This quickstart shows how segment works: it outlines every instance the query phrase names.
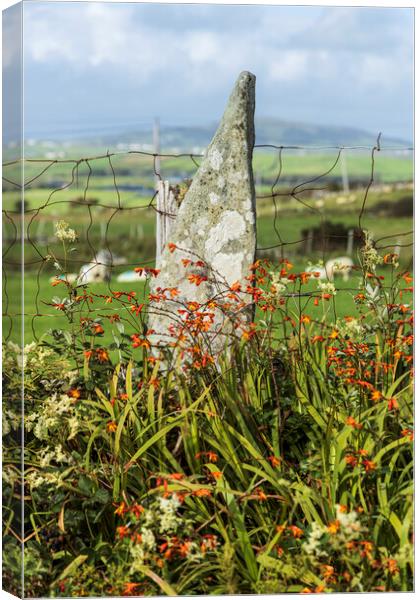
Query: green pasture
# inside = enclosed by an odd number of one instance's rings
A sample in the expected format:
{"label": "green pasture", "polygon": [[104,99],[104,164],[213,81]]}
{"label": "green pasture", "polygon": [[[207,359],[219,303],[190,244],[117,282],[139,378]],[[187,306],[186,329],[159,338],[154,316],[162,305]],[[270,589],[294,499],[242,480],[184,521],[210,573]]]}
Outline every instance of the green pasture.
{"label": "green pasture", "polygon": [[[3,205],[8,214],[3,219],[4,264],[7,280],[4,289],[9,301],[6,312],[15,314],[19,299],[19,276],[17,268],[21,259],[20,232],[23,228],[27,239],[24,246],[25,260],[25,341],[29,342],[49,329],[66,326],[66,318],[45,304],[64,289],[51,288],[49,280],[54,274],[53,261],[43,262],[43,257],[49,254],[66,266],[66,271],[77,273],[81,265],[90,261],[93,248],[96,252],[108,245],[113,252],[125,258],[127,264],[116,268],[115,274],[145,264],[152,266],[155,254],[155,236],[156,212],[152,206],[154,179],[153,158],[135,154],[122,154],[114,157],[83,162],[75,169],[73,163],[25,162],[24,179],[28,184],[25,190],[26,214],[24,220],[15,211],[19,208],[20,194],[18,189],[6,183]],[[375,182],[406,182],[405,186],[371,187],[360,223],[359,217],[365,198],[365,187],[353,188],[346,195],[342,192],[316,194],[308,192],[300,193],[295,197],[288,195],[294,184],[287,184],[288,178],[306,180],[324,174],[334,163],[337,155],[311,151],[303,155],[293,151],[283,151],[281,176],[274,190],[279,195],[271,199],[271,185],[275,183],[279,169],[279,152],[255,150],[254,164],[257,186],[257,227],[259,256],[277,260],[283,256],[292,260],[296,270],[304,270],[309,258],[314,263],[323,258],[327,259],[347,253],[345,244],[339,249],[325,248],[325,254],[315,250],[307,256],[302,230],[320,226],[325,221],[342,224],[346,229],[361,227],[369,230],[382,253],[392,252],[397,244],[401,244],[401,263],[411,268],[412,217],[398,214],[399,203],[412,197],[412,163],[410,155],[400,156],[384,152],[375,155]],[[160,169],[164,178],[177,180],[191,177],[197,167],[189,157],[161,158]],[[368,151],[353,152],[345,151],[346,165],[350,181],[355,178],[362,179],[370,176],[370,155]],[[354,314],[355,308],[351,293],[344,290],[357,287],[358,279],[355,275],[347,284],[339,280],[341,290],[331,304],[330,315]],[[64,258],[62,246],[53,236],[57,219],[65,219],[80,238],[73,251]],[[111,285],[115,289],[144,293],[143,283],[118,285],[114,278]],[[19,166],[12,165],[4,169],[5,177],[19,180]],[[341,166],[339,161],[329,176],[341,176]],[[106,286],[96,284],[94,293],[106,293]],[[326,187],[329,179],[321,179],[315,186]],[[110,331],[106,331],[104,342],[109,344],[112,339]],[[302,306],[294,306],[294,299],[287,308],[302,311]],[[315,310],[309,306],[303,309],[310,314]],[[95,156],[85,148],[85,156]],[[4,329],[8,332],[8,316]],[[285,244],[282,253],[279,243]],[[134,186],[143,186],[143,192]],[[43,168],[45,173],[37,177]],[[108,310],[109,305],[100,309]]]}
{"label": "green pasture", "polygon": [[[39,337],[51,329],[71,329],[71,324],[63,313],[49,305],[54,297],[62,299],[67,296],[65,285],[51,286],[50,275],[41,273],[38,277],[35,273],[28,273],[24,280],[24,338],[26,344]],[[314,299],[305,295],[318,289],[316,279],[301,287],[302,296],[288,297],[285,309],[290,316],[298,319],[301,314],[309,315],[313,320],[320,320],[324,314],[328,322],[332,322],[345,316],[358,316],[358,309],[353,297],[357,293],[359,282],[359,275],[356,270],[346,283],[339,275],[335,277],[337,293],[331,300],[320,301],[319,306],[314,306]],[[139,331],[139,322],[122,304],[115,300],[110,305],[100,298],[95,298],[94,304],[82,312],[79,316],[103,317],[104,335],[102,339],[105,347],[113,342],[112,329],[116,328],[107,321],[106,316],[117,314],[124,320],[126,332],[130,334]],[[20,338],[18,312],[21,284],[18,274],[15,274],[8,278],[7,285],[3,287],[3,309],[12,317],[6,316],[3,321],[4,332],[7,336],[12,318],[13,322],[10,338],[16,341]],[[113,291],[135,291],[137,299],[141,302],[147,297],[148,287],[142,280],[137,283],[118,283],[114,277],[110,284],[90,284],[87,289],[94,294],[108,295]],[[391,267],[378,269],[378,274],[382,274],[386,277],[384,284],[389,286]],[[305,270],[306,263],[294,260],[292,273]],[[267,320],[271,315],[258,311],[255,320]]]}
{"label": "green pasture", "polygon": [[[153,187],[156,168],[163,178],[175,182],[192,176],[200,163],[201,158],[185,156],[160,158],[159,164],[155,164],[153,156],[146,156],[139,154],[118,154],[110,158],[94,158],[96,152],[87,150],[75,159],[58,162],[46,160],[38,161],[26,161],[23,166],[23,174],[20,163],[3,166],[4,176],[12,182],[19,183],[23,177],[27,193],[37,188],[52,189],[68,186],[74,191],[87,189],[91,191],[99,186],[104,190],[109,190],[115,186],[131,185]],[[266,185],[269,178],[273,184],[280,173],[280,183],[291,178],[300,179],[300,184],[312,177],[341,177],[344,163],[350,183],[352,179],[369,180],[371,175],[371,152],[367,150],[352,151],[347,149],[337,161],[337,152],[326,153],[314,150],[303,152],[292,150],[283,150],[279,158],[279,150],[255,149],[253,162],[255,179],[264,178]],[[374,155],[374,181],[386,183],[411,181],[413,176],[413,162],[411,153],[403,154],[382,151]],[[14,184],[5,181],[5,190],[10,191],[18,189]],[[86,156],[87,160],[80,161],[80,156]]]}

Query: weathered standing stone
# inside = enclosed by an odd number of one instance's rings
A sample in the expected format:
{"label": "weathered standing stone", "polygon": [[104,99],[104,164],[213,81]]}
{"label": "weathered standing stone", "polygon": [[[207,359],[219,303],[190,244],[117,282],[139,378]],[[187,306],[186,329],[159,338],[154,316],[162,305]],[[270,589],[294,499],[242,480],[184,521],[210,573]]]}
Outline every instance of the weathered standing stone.
{"label": "weathered standing stone", "polygon": [[[255,75],[242,71],[235,85],[219,127],[205,154],[202,162],[181,205],[169,241],[177,246],[172,253],[167,246],[161,256],[159,276],[152,282],[152,293],[159,292],[159,288],[178,288],[180,294],[175,300],[161,301],[154,304],[155,313],[150,316],[149,327],[156,332],[151,338],[152,344],[165,345],[172,340],[168,334],[169,325],[183,322],[179,312],[180,302],[195,301],[202,305],[225,291],[237,281],[245,285],[250,265],[255,261],[256,235],[255,192],[252,168],[252,156],[254,141]],[[215,351],[225,344],[226,337],[216,334],[222,329],[228,336],[232,331],[232,326],[221,312],[216,311],[215,320],[207,336],[210,348]],[[198,286],[188,280],[190,274],[196,274],[208,278]],[[204,265],[185,267],[182,260],[203,261]],[[243,311],[244,323],[252,317],[252,311]]]}

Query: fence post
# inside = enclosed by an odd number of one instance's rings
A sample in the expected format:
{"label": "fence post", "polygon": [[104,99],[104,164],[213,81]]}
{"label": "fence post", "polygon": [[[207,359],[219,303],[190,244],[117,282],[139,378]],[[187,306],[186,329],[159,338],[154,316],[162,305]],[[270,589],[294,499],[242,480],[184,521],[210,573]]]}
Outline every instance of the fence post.
{"label": "fence post", "polygon": [[347,255],[350,256],[353,254],[354,238],[354,229],[350,229],[348,230],[347,247]]}
{"label": "fence post", "polygon": [[156,239],[156,267],[160,264],[162,252],[169,239],[171,230],[178,212],[178,207],[172,190],[170,189],[168,181],[159,180],[157,186]]}
{"label": "fence post", "polygon": [[308,256],[311,255],[313,246],[313,236],[314,238],[313,230],[311,229],[308,234],[306,239],[305,246],[305,251]]}

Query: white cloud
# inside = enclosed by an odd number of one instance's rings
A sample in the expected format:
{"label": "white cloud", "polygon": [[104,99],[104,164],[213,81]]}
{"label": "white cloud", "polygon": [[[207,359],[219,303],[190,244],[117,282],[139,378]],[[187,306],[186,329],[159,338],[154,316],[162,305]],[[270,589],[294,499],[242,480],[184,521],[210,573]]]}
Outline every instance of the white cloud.
{"label": "white cloud", "polygon": [[[339,104],[351,113],[356,97],[363,108],[373,97],[384,105],[392,107],[396,99],[409,96],[412,77],[412,45],[409,12],[374,9],[316,7],[219,7],[183,5],[166,10],[164,5],[83,3],[32,3],[25,3],[25,58],[33,74],[47,66],[48,72],[65,73],[61,79],[71,95],[72,78],[85,85],[92,99],[106,95],[107,107],[121,102],[121,94],[116,89],[115,100],[109,88],[102,92],[103,81],[117,79],[127,98],[141,98],[142,110],[154,111],[158,101],[163,111],[169,104],[173,114],[202,111],[201,103],[209,113],[220,109],[233,82],[241,70],[252,70],[257,76],[260,104],[277,109],[281,102],[284,110],[297,111],[303,104],[320,113]],[[196,98],[194,106],[187,106],[188,98]]]}
{"label": "white cloud", "polygon": [[[390,12],[378,12],[378,23],[382,25],[380,38],[362,28],[371,22],[373,12],[350,8],[308,9],[270,12],[262,9],[260,18],[248,23],[242,21],[236,32],[218,27],[210,20],[207,28],[197,28],[192,17],[179,30],[140,18],[139,5],[87,3],[51,5],[32,3],[25,6],[25,57],[40,63],[65,63],[77,70],[115,67],[140,81],[146,81],[168,70],[178,72],[181,78],[206,86],[219,83],[209,81],[204,68],[212,68],[223,80],[225,75],[230,77],[242,68],[252,68],[270,81],[291,83],[303,78],[315,76],[321,80],[329,76],[342,76],[345,68],[347,78],[356,78],[361,82],[381,84],[400,73],[401,55],[397,42],[398,24],[394,23]],[[394,47],[383,49],[382,42],[394,41]],[[399,45],[403,48],[409,41],[401,39]]]}

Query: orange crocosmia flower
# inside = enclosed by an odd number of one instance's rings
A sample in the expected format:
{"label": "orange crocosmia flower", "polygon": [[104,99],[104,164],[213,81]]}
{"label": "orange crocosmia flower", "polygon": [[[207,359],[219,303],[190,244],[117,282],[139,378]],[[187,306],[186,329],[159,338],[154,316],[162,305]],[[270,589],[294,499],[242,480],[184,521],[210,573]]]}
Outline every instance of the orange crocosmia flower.
{"label": "orange crocosmia flower", "polygon": [[280,465],[280,459],[273,455],[271,456],[269,456],[268,459],[273,467],[276,467]]}
{"label": "orange crocosmia flower", "polygon": [[160,384],[158,379],[152,377],[149,381],[149,385],[154,387],[155,389],[159,388]]}
{"label": "orange crocosmia flower", "polygon": [[114,512],[114,514],[121,516],[127,512],[128,512],[128,508],[125,502],[123,501],[122,501]]}
{"label": "orange crocosmia flower", "polygon": [[124,587],[122,593],[123,596],[130,596],[135,594],[137,590],[137,588],[142,584],[138,583],[133,583],[129,582],[124,584]]}
{"label": "orange crocosmia flower", "polygon": [[311,340],[312,343],[321,342],[325,341],[325,338],[321,335],[315,335],[317,336],[313,336]]}
{"label": "orange crocosmia flower", "polygon": [[294,525],[292,525],[288,527],[289,530],[292,534],[294,538],[300,538],[303,534],[304,533],[303,530],[298,527]]}
{"label": "orange crocosmia flower", "polygon": [[331,581],[334,579],[334,575],[335,571],[333,566],[329,565],[322,565],[321,567],[323,575],[323,578],[327,581]]}
{"label": "orange crocosmia flower", "polygon": [[317,297],[315,297],[314,302],[314,306],[318,306],[319,304],[319,298]]}
{"label": "orange crocosmia flower", "polygon": [[168,290],[170,294],[171,298],[174,298],[180,295],[180,290],[179,292],[178,288],[169,288]]}
{"label": "orange crocosmia flower", "polygon": [[96,336],[97,335],[104,333],[104,329],[103,328],[100,324],[97,323],[92,325],[92,328]]}
{"label": "orange crocosmia flower", "polygon": [[59,278],[55,278],[51,283],[52,286],[56,286],[61,283],[63,282],[63,280]]}
{"label": "orange crocosmia flower", "polygon": [[111,421],[107,423],[107,431],[111,433],[116,431],[117,429],[117,424],[115,421]]}
{"label": "orange crocosmia flower", "polygon": [[279,546],[277,547],[276,548],[277,556],[280,557],[284,554],[284,549]]}
{"label": "orange crocosmia flower", "polygon": [[172,253],[173,253],[177,247],[175,243],[170,242],[169,244],[168,242],[168,248],[171,254]]}
{"label": "orange crocosmia flower", "polygon": [[71,388],[67,393],[68,396],[75,399],[79,399],[81,396],[81,391],[77,388]]}
{"label": "orange crocosmia flower", "polygon": [[315,593],[323,593],[325,590],[325,586],[323,585],[317,585],[315,589]]}
{"label": "orange crocosmia flower", "polygon": [[346,418],[346,424],[349,425],[355,429],[359,429],[358,430],[362,429],[363,425],[362,424],[357,422],[352,416],[350,416]]}
{"label": "orange crocosmia flower", "polygon": [[96,356],[99,362],[106,362],[110,359],[106,350],[102,348],[100,348],[96,350]]}
{"label": "orange crocosmia flower", "polygon": [[347,465],[352,467],[353,469],[356,465],[357,466],[358,461],[357,457],[352,454],[349,454],[345,456],[345,461]]}
{"label": "orange crocosmia flower", "polygon": [[376,463],[373,461],[366,459],[362,461],[366,472],[374,471],[376,468]]}
{"label": "orange crocosmia flower", "polygon": [[284,525],[277,525],[276,527],[276,531],[281,534],[283,533],[286,528]]}
{"label": "orange crocosmia flower", "polygon": [[310,588],[306,587],[302,589],[299,593],[302,594],[309,594],[313,593],[313,590]]}
{"label": "orange crocosmia flower", "polygon": [[212,471],[210,474],[213,478],[218,479],[220,479],[223,475],[224,474],[220,471]]}
{"label": "orange crocosmia flower", "polygon": [[130,310],[131,312],[135,313],[136,316],[138,316],[142,310],[144,306],[144,304],[141,304],[137,305],[131,305]]}
{"label": "orange crocosmia flower", "polygon": [[250,331],[243,331],[241,338],[241,339],[245,341],[249,341],[251,339],[252,335]]}
{"label": "orange crocosmia flower", "polygon": [[397,399],[395,398],[390,398],[388,401],[388,409],[389,411],[393,410],[397,410],[399,409],[399,405]]}
{"label": "orange crocosmia flower", "polygon": [[400,571],[398,564],[396,560],[391,558],[387,558],[384,562],[385,569],[389,571],[392,576]]}
{"label": "orange crocosmia flower", "polygon": [[337,330],[333,330],[329,336],[330,339],[334,339],[338,337],[338,335],[339,335]]}
{"label": "orange crocosmia flower", "polygon": [[85,351],[84,352],[84,356],[88,359],[90,359],[93,353],[93,350],[87,350]]}
{"label": "orange crocosmia flower", "polygon": [[398,255],[394,253],[386,253],[383,258],[383,262],[386,264],[390,264],[395,259],[393,258],[398,258]]}
{"label": "orange crocosmia flower", "polygon": [[405,280],[405,282],[408,284],[412,282],[413,280],[413,279],[408,272],[406,273],[401,277]]}
{"label": "orange crocosmia flower", "polygon": [[207,281],[207,277],[196,274],[189,274],[187,278],[190,283],[194,284],[198,287],[199,285],[205,281]]}
{"label": "orange crocosmia flower", "polygon": [[52,305],[55,309],[60,310],[65,310],[65,304],[63,303],[53,303]]}
{"label": "orange crocosmia flower", "polygon": [[211,496],[211,491],[207,489],[203,488],[196,490],[193,493],[194,496],[199,497],[207,497]]}
{"label": "orange crocosmia flower", "polygon": [[123,539],[123,538],[128,536],[130,532],[129,527],[125,525],[124,525],[116,528],[116,529],[119,539]]}
{"label": "orange crocosmia flower", "polygon": [[322,295],[321,293],[321,298],[325,300],[327,300],[331,299],[332,295],[333,294],[324,293]]}
{"label": "orange crocosmia flower", "polygon": [[263,501],[267,500],[267,496],[264,491],[260,488],[258,488],[254,491],[256,491],[257,495],[259,501]]}
{"label": "orange crocosmia flower", "polygon": [[200,307],[200,304],[197,302],[189,302],[187,305],[188,310],[192,312],[193,312],[197,311]]}
{"label": "orange crocosmia flower", "polygon": [[235,281],[230,287],[230,289],[232,292],[236,292],[241,291],[241,285],[239,281]]}
{"label": "orange crocosmia flower", "polygon": [[311,322],[311,318],[307,315],[302,315],[300,318],[300,322],[303,323],[307,324]]}
{"label": "orange crocosmia flower", "polygon": [[368,456],[368,451],[362,448],[358,450],[358,454],[361,456]]}
{"label": "orange crocosmia flower", "polygon": [[334,535],[337,533],[340,528],[340,522],[337,520],[335,520],[328,525],[327,529],[330,534]]}
{"label": "orange crocosmia flower", "polygon": [[184,474],[182,473],[172,473],[174,474],[169,474],[168,477],[169,478],[173,480],[179,481],[183,480],[184,476]]}
{"label": "orange crocosmia flower", "polygon": [[218,460],[218,456],[215,452],[209,451],[211,452],[207,452],[207,456],[209,461],[213,463],[217,462]]}
{"label": "orange crocosmia flower", "polygon": [[382,394],[378,390],[374,390],[371,395],[371,399],[376,402],[382,398]]}
{"label": "orange crocosmia flower", "polygon": [[130,336],[132,341],[132,344],[133,348],[144,347],[147,349],[150,349],[151,345],[149,341],[148,340],[144,338],[140,338],[139,334],[134,334]]}
{"label": "orange crocosmia flower", "polygon": [[139,518],[142,513],[143,513],[145,509],[140,504],[136,503],[134,503],[130,508],[130,512],[135,515],[135,517]]}
{"label": "orange crocosmia flower", "polygon": [[414,432],[410,429],[406,428],[401,431],[401,435],[404,437],[409,437],[409,440],[412,441],[413,441],[414,437]]}

